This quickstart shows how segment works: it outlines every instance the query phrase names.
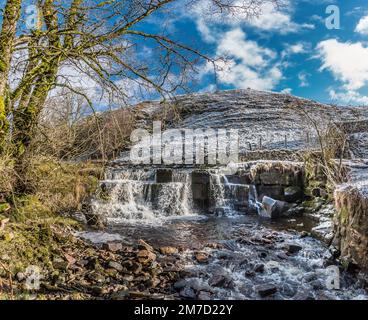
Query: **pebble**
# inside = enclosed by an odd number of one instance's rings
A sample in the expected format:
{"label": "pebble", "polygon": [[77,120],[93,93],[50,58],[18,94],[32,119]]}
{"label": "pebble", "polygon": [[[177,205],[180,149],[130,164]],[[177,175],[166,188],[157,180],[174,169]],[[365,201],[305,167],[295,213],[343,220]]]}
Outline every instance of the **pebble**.
{"label": "pebble", "polygon": [[103,249],[106,250],[113,252],[117,252],[122,250],[123,248],[123,247],[122,243],[116,242],[109,242],[104,244],[103,245]]}
{"label": "pebble", "polygon": [[120,272],[123,270],[123,266],[119,263],[114,261],[111,261],[108,263],[108,267],[116,270]]}

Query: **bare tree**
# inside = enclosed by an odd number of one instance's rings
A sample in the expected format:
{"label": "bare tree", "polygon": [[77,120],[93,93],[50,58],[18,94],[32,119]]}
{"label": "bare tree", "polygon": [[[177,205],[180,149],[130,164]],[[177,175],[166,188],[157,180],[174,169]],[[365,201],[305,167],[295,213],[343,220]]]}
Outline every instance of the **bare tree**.
{"label": "bare tree", "polygon": [[[24,23],[20,18],[22,0],[7,0],[3,13],[3,18],[0,41],[0,148],[4,151],[7,141],[11,141],[12,154],[21,162],[22,157],[29,148],[33,138],[49,93],[56,87],[61,87],[81,96],[93,107],[90,97],[84,92],[75,87],[68,76],[59,73],[62,68],[68,66],[77,71],[79,77],[92,77],[103,89],[106,95],[127,95],[118,85],[118,80],[129,81],[164,95],[183,87],[188,79],[188,73],[193,72],[198,61],[203,60],[214,62],[214,59],[203,54],[191,44],[171,36],[160,28],[153,28],[158,32],[151,32],[141,26],[153,16],[159,19],[164,19],[170,14],[180,14],[183,5],[193,5],[203,0],[189,0],[185,2],[176,0],[119,0],[111,1],[85,0],[37,0],[38,22],[32,30],[21,31]],[[277,3],[277,0],[208,0],[208,9],[217,14],[241,14],[246,17],[258,15],[262,4],[268,2]],[[154,54],[151,58],[139,57],[146,44]],[[18,77],[17,81],[9,82],[12,77]]]}

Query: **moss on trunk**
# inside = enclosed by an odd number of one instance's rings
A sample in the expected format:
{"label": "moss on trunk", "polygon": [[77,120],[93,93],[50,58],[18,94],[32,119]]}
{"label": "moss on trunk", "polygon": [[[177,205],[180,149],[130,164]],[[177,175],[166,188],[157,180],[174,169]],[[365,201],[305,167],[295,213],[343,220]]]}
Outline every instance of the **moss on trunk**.
{"label": "moss on trunk", "polygon": [[14,43],[18,21],[20,17],[21,5],[22,0],[7,0],[3,13],[2,29],[0,35],[0,155],[4,150],[6,145],[6,141],[9,129],[9,124],[7,118],[8,113],[7,100],[7,94],[8,78],[12,54],[14,49]]}

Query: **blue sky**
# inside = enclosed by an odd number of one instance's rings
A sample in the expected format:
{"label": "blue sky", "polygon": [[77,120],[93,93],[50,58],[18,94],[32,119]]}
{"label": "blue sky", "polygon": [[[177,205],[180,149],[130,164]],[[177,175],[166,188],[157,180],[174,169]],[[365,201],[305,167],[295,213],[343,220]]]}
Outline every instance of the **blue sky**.
{"label": "blue sky", "polygon": [[[169,35],[182,43],[194,46],[207,55],[212,57],[227,56],[226,63],[219,62],[216,83],[212,66],[201,60],[197,67],[199,73],[196,77],[197,81],[191,85],[190,91],[201,92],[225,89],[251,88],[255,89],[290,93],[297,96],[308,98],[323,102],[344,105],[368,105],[368,9],[367,0],[283,0],[284,6],[277,8],[267,2],[262,8],[262,13],[259,18],[245,19],[242,15],[232,16],[227,14],[219,16],[208,13],[207,6],[208,0],[197,0],[195,5],[190,8],[179,5],[184,1],[174,2],[175,9],[156,14],[137,28],[154,33],[165,28]],[[96,83],[66,66],[61,72],[72,74],[77,85],[83,87],[93,96],[101,94]],[[340,29],[327,29],[325,21],[331,15],[326,13],[326,8],[331,5],[337,6],[340,12]],[[138,44],[138,59],[151,66],[158,60],[150,54],[150,44],[142,42]],[[119,81],[129,91],[134,87],[128,82]],[[25,8],[36,0],[24,0]],[[5,4],[5,0],[0,0],[1,8]],[[96,104],[102,106],[101,101]]]}
{"label": "blue sky", "polygon": [[[289,92],[294,95],[330,103],[359,105],[364,104],[368,105],[368,6],[366,0],[333,1],[325,0],[303,0],[289,1],[285,0],[286,6],[278,10],[270,5],[266,5],[260,18],[249,21],[242,18],[224,17],[221,20],[199,14],[201,7],[195,8],[172,21],[172,25],[179,39],[190,39],[198,44],[202,51],[212,56],[227,55],[228,61],[225,66],[222,65],[218,77],[218,89],[252,88],[256,89]],[[191,88],[195,91],[206,91],[215,90],[212,68],[201,65],[201,75],[199,83]],[[337,5],[340,11],[340,29],[327,29],[325,22],[327,17],[326,8],[330,5]]]}

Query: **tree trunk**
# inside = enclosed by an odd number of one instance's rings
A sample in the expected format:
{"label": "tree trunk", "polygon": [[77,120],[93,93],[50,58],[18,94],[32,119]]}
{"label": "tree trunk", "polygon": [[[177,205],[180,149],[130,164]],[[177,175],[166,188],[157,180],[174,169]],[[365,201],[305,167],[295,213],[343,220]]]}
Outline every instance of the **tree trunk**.
{"label": "tree trunk", "polygon": [[9,128],[9,124],[7,118],[9,110],[8,93],[8,79],[12,54],[14,49],[14,44],[17,26],[20,15],[22,0],[8,0],[4,9],[2,27],[0,35],[0,154],[4,151]]}

